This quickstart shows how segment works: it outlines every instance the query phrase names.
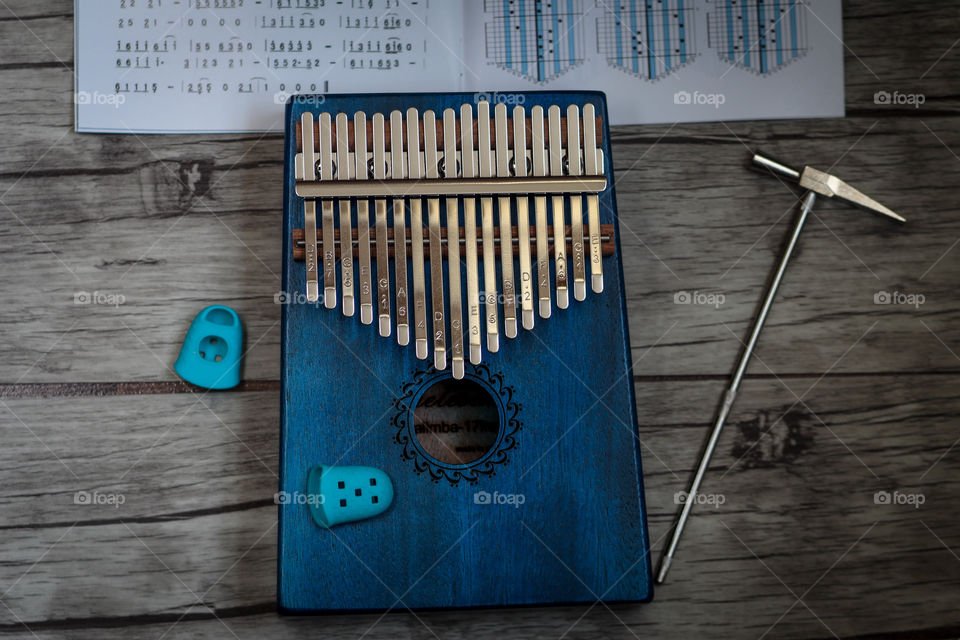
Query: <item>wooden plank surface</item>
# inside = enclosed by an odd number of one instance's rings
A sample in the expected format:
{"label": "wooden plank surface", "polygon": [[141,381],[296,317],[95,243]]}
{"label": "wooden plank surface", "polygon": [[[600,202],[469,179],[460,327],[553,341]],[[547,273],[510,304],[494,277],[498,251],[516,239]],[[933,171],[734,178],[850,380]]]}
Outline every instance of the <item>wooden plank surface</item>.
{"label": "wooden plank surface", "polygon": [[[612,134],[651,531],[657,556],[705,436],[705,431],[793,214],[794,196],[778,182],[741,169],[751,148],[834,171],[910,219],[904,227],[826,201],[819,204],[785,282],[704,489],[725,503],[697,510],[670,579],[651,606],[606,608],[602,606],[287,619],[274,615],[279,328],[278,288],[282,142],[280,136],[104,136],[72,132],[72,1],[8,0],[0,6],[0,269],[0,424],[5,435],[0,480],[0,632],[11,637],[338,637],[590,637],[881,637],[954,638],[959,636],[960,554],[957,393],[960,335],[955,288],[960,272],[960,223],[955,212],[960,173],[956,80],[960,67],[954,2],[844,2],[848,119],[619,127]],[[245,320],[246,340],[245,392],[189,394],[170,369],[190,319],[213,301],[232,305]],[[875,104],[876,91],[922,93],[927,101],[919,110]],[[874,304],[878,292],[923,295],[923,304]],[[681,292],[712,294],[715,304],[677,304]],[[886,491],[923,505],[875,503],[876,491]],[[75,505],[78,490],[116,504]],[[74,301],[83,292],[97,294],[89,305]]]}
{"label": "wooden plank surface", "polygon": [[[876,631],[951,627],[960,595],[960,564],[950,551],[960,543],[955,514],[960,507],[960,458],[940,455],[956,438],[955,416],[960,407],[951,376],[853,377],[747,381],[703,492],[724,502],[699,509],[668,586],[661,589],[654,605],[593,611],[576,635],[628,636],[618,617],[639,633],[757,637],[776,622],[774,637],[816,638]],[[259,614],[273,601],[275,585],[275,492],[277,396],[272,391],[212,395],[203,399],[228,427],[206,410],[192,411],[199,398],[188,394],[94,398],[8,399],[7,404],[33,431],[16,430],[8,447],[19,463],[3,487],[2,517],[6,542],[0,554],[0,584],[13,585],[3,600],[27,625],[82,627],[85,621],[128,619],[165,629],[183,613],[211,621],[220,611]],[[715,402],[721,382],[660,381],[637,383],[651,535],[659,551],[705,432],[703,408]],[[576,622],[585,607],[506,613],[530,628],[519,636],[533,637]],[[461,621],[464,637],[491,624],[490,612],[428,615],[425,619],[443,638]],[[343,633],[369,627],[376,618],[343,616],[317,619],[308,628]],[[279,622],[262,617],[257,625],[284,636],[302,632],[304,623]],[[876,504],[876,491],[922,496],[923,504]],[[123,503],[74,504],[75,491],[122,497]],[[399,615],[376,627],[374,637],[390,637],[409,616]],[[66,412],[83,425],[99,425],[84,436],[61,423]],[[816,616],[800,605],[787,612],[792,601],[816,583],[804,600]],[[224,633],[218,623],[204,627],[212,634]],[[131,426],[126,419],[132,415],[148,416]],[[805,403],[795,403],[812,386]],[[765,436],[758,434],[780,418]]]}
{"label": "wooden plank surface", "polygon": [[[795,194],[773,179],[740,169],[748,157],[745,145],[762,147],[779,156],[793,153],[825,168],[840,160],[836,171],[909,218],[904,227],[830,201],[821,203],[810,222],[762,340],[752,371],[790,373],[834,370],[847,372],[956,371],[960,363],[945,346],[960,338],[952,291],[960,271],[950,193],[960,185],[952,156],[926,128],[933,129],[946,144],[960,149],[960,137],[948,117],[927,120],[852,118],[841,121],[731,124],[723,142],[673,143],[619,129],[614,138],[624,263],[635,357],[658,345],[643,361],[643,375],[722,374],[729,370],[794,214]],[[6,379],[34,382],[58,381],[67,371],[86,372],[94,360],[96,381],[176,379],[171,369],[186,327],[198,309],[213,301],[234,306],[244,320],[248,341],[245,375],[247,379],[276,379],[279,374],[279,307],[271,303],[278,292],[280,233],[267,233],[279,220],[281,166],[277,161],[219,165],[211,154],[161,162],[151,156],[144,167],[130,171],[0,177],[9,224],[4,227],[3,257],[30,277],[12,277],[0,284],[6,303],[0,312],[0,371]],[[235,151],[257,157],[280,157],[279,140],[234,145]],[[924,296],[922,306],[874,304],[874,295],[882,291]],[[683,292],[720,295],[719,304],[674,304]],[[778,136],[800,136],[810,125],[833,134],[827,141],[810,137],[771,143]],[[74,297],[87,292],[106,303],[77,305]],[[193,196],[189,185],[209,185],[202,196]],[[838,363],[840,356],[855,342],[858,348]],[[705,344],[717,357],[702,358]],[[118,349],[137,357],[115,358]]]}

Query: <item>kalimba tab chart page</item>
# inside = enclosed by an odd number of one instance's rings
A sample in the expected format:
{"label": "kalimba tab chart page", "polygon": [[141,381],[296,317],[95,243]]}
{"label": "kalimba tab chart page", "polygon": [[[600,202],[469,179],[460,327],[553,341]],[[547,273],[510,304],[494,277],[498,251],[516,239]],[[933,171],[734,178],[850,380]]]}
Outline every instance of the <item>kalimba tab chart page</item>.
{"label": "kalimba tab chart page", "polygon": [[447,90],[459,83],[461,63],[443,41],[463,28],[459,3],[391,0],[98,0],[77,0],[75,7],[77,131],[212,132],[283,130],[283,105],[290,94],[372,91]]}
{"label": "kalimba tab chart page", "polygon": [[512,0],[103,0],[75,0],[75,94],[77,131],[99,132],[225,132],[281,130],[285,102],[291,93],[315,94],[408,91],[468,91],[493,100],[510,102],[508,93],[542,89],[606,91],[613,125],[844,115],[842,19],[838,0]]}

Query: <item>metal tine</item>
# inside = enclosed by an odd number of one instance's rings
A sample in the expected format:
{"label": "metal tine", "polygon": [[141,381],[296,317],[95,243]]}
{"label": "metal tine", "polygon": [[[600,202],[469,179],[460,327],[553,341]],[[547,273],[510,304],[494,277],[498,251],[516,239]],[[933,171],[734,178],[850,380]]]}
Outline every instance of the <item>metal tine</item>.
{"label": "metal tine", "polygon": [[[552,204],[554,235],[554,254],[556,277],[556,295],[558,308],[564,309],[569,306],[568,277],[566,253],[566,238],[564,204],[564,199],[562,195],[553,195]],[[564,175],[563,166],[563,151],[561,133],[561,114],[559,106],[551,105],[548,110],[549,158],[549,165],[550,175],[555,176]]]}
{"label": "metal tine", "polygon": [[[339,203],[340,243],[340,254],[342,297],[342,309],[345,316],[353,316],[355,311],[353,275],[353,251],[351,201],[347,198],[342,198]],[[349,149],[348,116],[344,113],[338,113],[336,117],[337,143],[336,147],[337,169],[336,178],[341,181],[351,180],[353,173],[349,156]]]}
{"label": "metal tine", "polygon": [[[486,308],[487,349],[492,353],[499,351],[499,339],[495,250],[493,220],[493,197],[481,197],[482,242],[484,271],[484,293]],[[478,101],[477,106],[478,126],[478,156],[479,174],[481,178],[493,178],[493,169],[491,153],[489,101]]]}
{"label": "metal tine", "polygon": [[[414,330],[417,359],[424,359],[428,358],[428,345],[425,296],[425,282],[423,242],[422,201],[420,197],[413,197],[410,202],[411,253],[413,270],[414,320]],[[418,110],[412,107],[406,111],[407,153],[409,178],[414,179],[422,178],[422,160],[420,152],[420,126]]]}
{"label": "metal tine", "polygon": [[[587,200],[591,274],[591,288],[596,293],[601,293],[603,289],[603,279],[599,213],[599,197],[595,194],[587,194]],[[596,138],[596,126],[595,107],[591,102],[583,106],[583,135],[584,173],[588,175],[598,175],[600,171]]]}
{"label": "metal tine", "polygon": [[[585,300],[586,294],[585,254],[583,228],[583,199],[581,195],[573,194],[569,196],[571,208],[571,222],[573,275],[574,281],[574,298],[578,301]],[[579,106],[570,104],[567,110],[567,158],[568,174],[573,175],[581,175],[580,121],[579,114]]]}
{"label": "metal tine", "polygon": [[[453,378],[458,379],[464,378],[464,357],[461,282],[460,253],[460,230],[458,198],[448,197],[445,204],[446,210],[448,249],[447,255],[448,263],[448,282],[450,301],[449,323],[450,327],[450,347]],[[443,138],[444,156],[443,160],[444,178],[457,179],[456,111],[449,108],[443,111]]]}
{"label": "metal tine", "polygon": [[[549,318],[551,314],[551,303],[549,265],[549,246],[547,218],[547,203],[546,196],[539,195],[534,198],[535,212],[538,300],[539,298],[539,313],[542,318]],[[538,177],[547,175],[547,160],[544,135],[544,114],[542,106],[533,106],[531,110],[532,170],[533,175]]]}
{"label": "metal tine", "polygon": [[[307,301],[316,302],[319,298],[318,266],[317,261],[317,234],[316,201],[311,199],[304,199],[305,246],[306,284]],[[304,112],[301,118],[302,132],[302,169],[303,179],[312,181],[316,179],[314,149],[314,121],[312,112]]]}
{"label": "metal tine", "polygon": [[[372,277],[371,261],[369,200],[365,198],[358,198],[357,203],[359,258],[359,276],[360,318],[362,324],[371,324],[373,320]],[[354,180],[368,180],[368,158],[366,128],[366,114],[362,111],[357,111],[354,115],[354,148],[356,170]]]}
{"label": "metal tine", "polygon": [[[410,340],[409,323],[408,290],[406,244],[405,199],[395,198],[393,202],[395,283],[396,291],[397,339],[400,346],[408,345]],[[391,179],[402,179],[406,177],[403,135],[403,115],[398,109],[390,113],[391,129]]]}
{"label": "metal tine", "polygon": [[[527,196],[516,196],[520,271],[519,282],[522,326],[529,331],[534,327],[533,288],[531,268],[529,201]],[[514,172],[517,177],[524,177],[528,175],[526,149],[526,120],[525,109],[519,105],[514,107],[512,115],[513,123],[513,137],[514,143],[513,154]]]}
{"label": "metal tine", "polygon": [[[441,236],[440,213],[440,198],[427,198],[429,237],[429,250],[432,312],[432,335],[434,346],[434,367],[438,370],[445,370],[447,365],[445,329],[446,321]],[[439,179],[439,160],[437,148],[435,112],[428,110],[423,113],[425,173],[428,179]]]}
{"label": "metal tine", "polygon": [[[481,317],[479,291],[479,282],[476,216],[476,199],[472,197],[464,197],[463,203],[464,209],[465,260],[466,274],[468,319],[469,361],[474,364],[479,364],[482,358],[481,339]],[[462,104],[460,111],[461,167],[462,176],[468,178],[476,177],[476,165],[474,153],[473,120],[472,105]]]}
{"label": "metal tine", "polygon": [[[514,278],[512,226],[511,197],[502,195],[498,200],[498,211],[500,227],[500,245],[501,269],[503,288],[504,333],[509,339],[518,335],[518,325],[516,315],[516,287]],[[497,177],[508,179],[511,175],[510,166],[511,160],[508,139],[507,106],[501,102],[495,105],[495,123],[496,169]]]}
{"label": "metal tine", "polygon": [[[333,201],[326,199],[321,201],[322,213],[322,240],[324,283],[324,304],[326,308],[334,308],[337,302],[336,281],[336,251],[334,233],[334,224]],[[319,117],[319,131],[321,180],[328,181],[333,179],[332,123],[330,113],[321,113]]]}
{"label": "metal tine", "polygon": [[[389,254],[387,222],[387,204],[384,198],[375,199],[376,247],[376,262],[377,301],[379,322],[379,334],[383,337],[389,337],[391,332]],[[385,123],[383,114],[376,112],[373,116],[373,178],[378,181],[383,181],[386,177]]]}

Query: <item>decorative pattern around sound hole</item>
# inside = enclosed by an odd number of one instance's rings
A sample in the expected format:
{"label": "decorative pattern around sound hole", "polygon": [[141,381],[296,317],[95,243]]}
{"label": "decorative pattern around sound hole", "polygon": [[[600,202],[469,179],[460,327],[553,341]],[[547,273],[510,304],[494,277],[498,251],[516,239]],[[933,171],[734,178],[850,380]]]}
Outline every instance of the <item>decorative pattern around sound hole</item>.
{"label": "decorative pattern around sound hole", "polygon": [[435,482],[446,480],[455,486],[462,481],[474,483],[484,476],[494,476],[499,467],[508,463],[511,451],[517,446],[517,438],[523,426],[518,417],[521,407],[514,399],[514,388],[505,384],[502,374],[492,372],[486,364],[470,367],[463,381],[455,381],[448,372],[429,369],[416,372],[411,381],[402,385],[399,396],[394,402],[395,413],[392,422],[395,429],[394,441],[402,448],[401,457],[412,462],[415,473],[427,475]]}

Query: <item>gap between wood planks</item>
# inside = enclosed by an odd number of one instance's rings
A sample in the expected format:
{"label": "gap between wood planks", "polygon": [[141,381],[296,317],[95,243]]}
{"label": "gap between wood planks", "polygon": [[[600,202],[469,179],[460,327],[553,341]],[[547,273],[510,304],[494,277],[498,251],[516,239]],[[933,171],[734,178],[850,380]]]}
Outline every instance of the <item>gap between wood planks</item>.
{"label": "gap between wood planks", "polygon": [[179,613],[89,618],[71,618],[36,621],[31,621],[28,626],[22,623],[0,624],[0,633],[27,629],[34,631],[103,628],[121,628],[126,627],[209,620],[227,618],[234,618],[276,613],[276,602],[264,602],[248,605],[217,609],[215,613]]}
{"label": "gap between wood planks", "polygon": [[108,518],[77,521],[59,521],[10,525],[0,525],[0,531],[15,530],[63,529],[70,527],[84,527],[109,526],[119,524],[139,524],[156,523],[188,520],[194,518],[231,513],[276,506],[275,498],[267,498],[213,507],[180,511],[155,515],[146,515],[122,518]]}
{"label": "gap between wood planks", "polygon": [[[234,619],[246,617],[266,615],[276,615],[276,603],[271,601],[233,607],[221,608],[212,613],[198,612],[159,614],[146,614],[129,616],[64,619],[54,619],[30,622],[29,626],[15,622],[0,625],[0,633],[19,631],[26,629],[36,632],[76,629],[118,628],[147,626],[159,624],[187,622],[199,622],[217,619]],[[946,640],[960,637],[960,625],[894,632],[875,633],[853,636],[846,636],[846,640]],[[819,638],[813,638],[809,640],[822,640]],[[299,618],[287,618],[294,621]],[[522,607],[510,607],[516,609]]]}
{"label": "gap between wood planks", "polygon": [[[88,382],[24,383],[0,383],[0,399],[44,397],[76,397],[179,394],[201,392],[224,393],[281,391],[280,380],[258,380],[244,381],[235,388],[224,390],[208,390],[177,380],[143,382]],[[913,376],[960,376],[956,371],[884,371],[880,372],[834,372],[826,374],[818,372],[800,373],[766,374],[757,373],[743,375],[746,380],[830,378],[871,378],[908,375]],[[689,374],[685,375],[669,375],[633,376],[634,383],[651,382],[679,382],[728,381],[730,376],[718,374]]]}

